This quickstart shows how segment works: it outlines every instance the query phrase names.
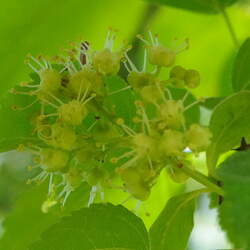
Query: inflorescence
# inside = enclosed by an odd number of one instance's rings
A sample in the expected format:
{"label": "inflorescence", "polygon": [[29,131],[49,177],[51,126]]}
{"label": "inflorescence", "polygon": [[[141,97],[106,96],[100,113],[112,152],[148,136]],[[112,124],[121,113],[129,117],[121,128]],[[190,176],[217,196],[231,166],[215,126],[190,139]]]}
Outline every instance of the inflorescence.
{"label": "inflorescence", "polygon": [[[162,170],[166,169],[171,177],[178,182],[185,181],[189,177],[178,170],[178,166],[187,166],[192,168],[192,164],[189,160],[190,152],[197,154],[206,150],[209,145],[212,136],[209,129],[196,123],[187,126],[185,112],[200,101],[185,106],[185,102],[190,92],[186,90],[185,94],[179,101],[173,98],[169,87],[192,89],[197,87],[201,81],[198,71],[174,64],[177,54],[188,48],[187,40],[178,48],[168,48],[161,44],[158,39],[149,32],[149,41],[141,36],[137,36],[145,45],[144,60],[141,71],[137,68],[128,56],[129,46],[124,46],[114,51],[115,32],[110,29],[105,42],[104,48],[94,52],[88,42],[81,42],[68,51],[67,56],[57,56],[51,59],[40,56],[36,58],[29,55],[27,63],[40,80],[35,83],[28,82],[22,83],[20,87],[10,90],[14,94],[20,94],[32,96],[34,100],[27,108],[36,103],[39,110],[37,116],[32,118],[33,133],[40,143],[35,144],[27,143],[19,146],[18,150],[25,150],[32,153],[34,163],[28,170],[39,169],[38,175],[27,181],[40,183],[47,179],[49,180],[48,196],[42,207],[43,211],[47,212],[49,208],[59,202],[64,205],[69,195],[85,181],[92,187],[88,204],[94,203],[95,193],[99,192],[102,200],[104,196],[103,188],[117,188],[117,184],[112,182],[119,175],[123,184],[120,188],[133,197],[141,201],[147,200],[151,190]],[[117,75],[123,63],[128,72],[127,85],[118,91],[127,91],[137,98],[133,104],[136,112],[129,125],[123,117],[119,117],[110,107],[106,101],[110,95],[108,83],[105,79],[109,76]],[[159,76],[161,68],[169,68],[169,75],[167,79],[161,80]],[[148,105],[153,111],[149,116]],[[149,63],[154,70],[149,71]],[[15,110],[24,109],[14,106]]]}

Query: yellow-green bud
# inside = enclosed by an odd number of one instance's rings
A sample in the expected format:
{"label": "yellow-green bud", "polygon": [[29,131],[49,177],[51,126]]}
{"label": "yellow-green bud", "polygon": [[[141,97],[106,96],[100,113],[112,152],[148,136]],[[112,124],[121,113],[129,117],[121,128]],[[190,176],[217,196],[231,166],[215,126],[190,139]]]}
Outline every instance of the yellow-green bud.
{"label": "yellow-green bud", "polygon": [[160,149],[163,153],[164,154],[168,156],[177,156],[182,154],[185,147],[184,135],[182,132],[171,130],[167,130],[163,132],[165,133],[164,134],[161,139],[160,144]]}
{"label": "yellow-green bud", "polygon": [[177,65],[173,67],[170,72],[170,78],[176,78],[182,80],[184,79],[187,71],[186,70],[186,69],[181,66]]}
{"label": "yellow-green bud", "polygon": [[135,198],[139,200],[144,201],[148,199],[150,194],[150,189],[144,182],[137,170],[133,168],[120,168],[116,170],[119,175],[124,182],[125,187],[129,193],[131,193]]}
{"label": "yellow-green bud", "polygon": [[62,105],[58,108],[58,112],[60,120],[70,125],[80,125],[87,114],[88,113],[87,110],[86,106],[84,105],[80,102],[76,100],[72,100],[72,101]]}
{"label": "yellow-green bud", "polygon": [[134,88],[139,90],[146,86],[154,84],[155,80],[155,76],[153,74],[146,72],[141,72],[131,71],[128,76],[127,80],[130,85]]}
{"label": "yellow-green bud", "polygon": [[71,150],[74,148],[76,141],[76,135],[74,129],[66,125],[64,125],[60,123],[56,123],[51,126],[51,139],[47,142],[57,148],[60,148],[66,150]]}
{"label": "yellow-green bud", "polygon": [[144,87],[139,91],[142,97],[146,102],[151,103],[157,103],[162,97],[162,96],[159,90],[156,85],[149,85],[151,86],[146,86]]}
{"label": "yellow-green bud", "polygon": [[94,167],[96,168],[91,169],[89,173],[87,174],[86,179],[86,180],[90,186],[94,186],[103,181],[105,181],[103,180],[107,177],[107,173],[104,168],[98,167]]}
{"label": "yellow-green bud", "polygon": [[188,146],[192,151],[197,152],[201,152],[206,150],[210,144],[211,143],[212,135],[212,134],[208,128],[202,127],[198,124],[192,124],[188,130],[185,134],[185,137],[188,143]]}
{"label": "yellow-green bud", "polygon": [[190,69],[192,70],[187,70],[186,75],[185,73],[185,78],[184,78],[186,86],[189,88],[195,88],[199,86],[200,82],[200,75],[198,71],[194,70]]}
{"label": "yellow-green bud", "polygon": [[168,48],[161,45],[156,45],[152,46],[149,46],[148,50],[149,56],[149,62],[154,65],[165,67],[170,67],[174,64],[176,55],[176,53],[172,50]]}
{"label": "yellow-green bud", "polygon": [[69,185],[74,189],[80,186],[83,180],[82,172],[79,169],[75,168],[70,168],[68,172],[64,175],[65,177],[65,179],[68,185]]}
{"label": "yellow-green bud", "polygon": [[153,139],[149,136],[145,134],[141,133],[134,135],[132,139],[132,142],[134,146],[138,156],[145,156],[151,153],[155,148],[155,143]]}
{"label": "yellow-green bud", "polygon": [[49,148],[45,148],[41,150],[41,163],[44,168],[47,172],[54,172],[63,171],[67,166],[69,159],[69,155],[68,153],[61,150],[53,149]]}
{"label": "yellow-green bud", "polygon": [[38,94],[37,96],[42,98],[43,97],[46,95],[46,96],[49,94],[56,94],[60,88],[61,86],[61,76],[59,72],[53,69],[44,69],[39,72],[39,75],[41,80]]}
{"label": "yellow-green bud", "polygon": [[120,68],[120,63],[122,56],[123,55],[119,52],[113,52],[109,49],[107,48],[103,49],[103,50],[95,52],[93,56],[93,65],[94,69],[101,73],[105,75],[112,75],[117,74]]}
{"label": "yellow-green bud", "polygon": [[159,114],[161,119],[166,122],[167,126],[170,128],[179,128],[184,124],[185,120],[183,113],[184,109],[182,102],[183,101],[168,100],[160,106],[159,110]]}

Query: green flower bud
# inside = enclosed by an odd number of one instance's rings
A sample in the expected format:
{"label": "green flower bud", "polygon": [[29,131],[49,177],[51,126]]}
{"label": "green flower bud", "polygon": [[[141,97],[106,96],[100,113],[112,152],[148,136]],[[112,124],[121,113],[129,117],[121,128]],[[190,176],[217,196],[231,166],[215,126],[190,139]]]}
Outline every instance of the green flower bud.
{"label": "green flower bud", "polygon": [[160,149],[162,152],[164,154],[168,156],[175,156],[182,155],[183,151],[185,147],[184,135],[182,132],[171,130],[166,130],[163,135],[160,142]]}
{"label": "green flower bud", "polygon": [[165,67],[170,67],[174,64],[176,55],[176,53],[172,50],[168,48],[161,45],[156,45],[152,46],[149,46],[148,48],[149,58],[149,62],[154,65]]}
{"label": "green flower bud", "polygon": [[82,172],[78,169],[74,167],[75,168],[70,168],[68,172],[64,175],[65,177],[66,182],[70,187],[74,189],[80,186],[83,180]]}
{"label": "green flower bud", "polygon": [[54,93],[58,91],[58,90],[61,86],[61,76],[59,72],[53,69],[46,69],[39,72],[39,75],[41,79],[40,86],[41,91],[46,92]]}
{"label": "green flower bud", "polygon": [[166,102],[161,105],[160,104],[159,113],[160,119],[166,122],[167,126],[170,128],[179,128],[184,124],[185,120],[183,113],[184,112],[184,108],[182,102],[183,101],[167,100]]}
{"label": "green flower bud", "polygon": [[59,119],[64,122],[70,125],[80,125],[87,114],[88,113],[87,110],[86,106],[84,105],[80,102],[76,100],[73,100],[69,102],[60,106],[58,109]]}
{"label": "green flower bud", "polygon": [[178,66],[175,66],[171,69],[170,74],[170,78],[176,78],[182,80],[184,79],[186,74],[187,70],[185,69],[181,66],[177,65]]}
{"label": "green flower bud", "polygon": [[132,139],[132,142],[134,146],[138,156],[142,157],[143,156],[150,154],[155,148],[155,143],[153,139],[149,136],[145,134],[141,133],[134,135]]}
{"label": "green flower bud", "polygon": [[91,169],[89,173],[87,174],[86,179],[87,183],[91,186],[95,186],[99,183],[103,181],[107,178],[107,173],[104,168],[98,167],[94,167],[96,168]]}
{"label": "green flower bud", "polygon": [[98,73],[92,70],[85,66],[82,70],[71,75],[67,87],[73,97],[78,97],[79,93],[83,95],[87,92],[87,93],[92,92],[99,94],[102,94],[103,86],[104,86],[102,76]]}
{"label": "green flower bud", "polygon": [[188,146],[192,151],[197,152],[201,152],[206,150],[210,144],[211,142],[212,134],[208,128],[202,127],[198,124],[192,124],[189,129],[185,134],[185,137],[188,143]]}
{"label": "green flower bud", "polygon": [[146,102],[151,103],[156,103],[163,98],[162,97],[162,96],[159,90],[156,85],[149,85],[151,86],[146,86],[144,87],[139,91],[142,97]]}
{"label": "green flower bud", "polygon": [[77,138],[74,130],[70,127],[66,125],[64,125],[60,123],[56,123],[51,126],[51,138],[48,142],[49,144],[55,146],[53,147],[60,148],[66,150],[72,150],[74,147],[76,142],[76,138]]}
{"label": "green flower bud", "polygon": [[186,75],[185,73],[185,77],[184,79],[187,87],[190,88],[195,88],[199,86],[200,82],[200,75],[198,71],[194,70],[187,70]]}
{"label": "green flower bud", "polygon": [[137,170],[133,168],[120,168],[116,170],[119,175],[124,182],[124,185],[128,192],[132,194],[135,198],[139,200],[144,201],[148,199],[150,194],[150,189],[144,182]]}
{"label": "green flower bud", "polygon": [[153,74],[145,72],[141,72],[131,71],[128,76],[127,79],[128,83],[134,88],[139,90],[146,86],[154,84],[155,80],[155,76]]}
{"label": "green flower bud", "polygon": [[120,63],[122,56],[123,55],[119,52],[113,52],[109,49],[108,48],[104,48],[103,50],[95,52],[92,59],[93,61],[93,68],[102,74],[107,75],[112,75],[117,74],[120,68]]}
{"label": "green flower bud", "polygon": [[67,166],[69,159],[69,155],[67,152],[60,150],[49,148],[45,148],[41,150],[41,164],[47,172],[56,172],[63,171]]}

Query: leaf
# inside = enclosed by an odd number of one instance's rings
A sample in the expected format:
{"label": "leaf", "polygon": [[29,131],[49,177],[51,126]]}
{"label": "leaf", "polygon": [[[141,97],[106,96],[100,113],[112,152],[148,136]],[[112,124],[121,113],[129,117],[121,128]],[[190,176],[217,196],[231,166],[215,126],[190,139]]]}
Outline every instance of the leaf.
{"label": "leaf", "polygon": [[236,2],[238,0],[216,0],[218,1],[210,0],[187,0],[189,1],[183,0],[148,0],[148,1],[162,4],[178,8],[185,9],[193,11],[208,13],[212,14],[217,13],[219,12],[218,7],[219,4],[225,7],[230,5]]}
{"label": "leaf", "polygon": [[73,250],[116,249],[141,250],[150,250],[148,234],[142,220],[137,217],[125,208],[120,205],[116,206],[109,204],[95,204],[88,208],[84,208],[81,210],[73,213],[72,216],[65,217],[58,223],[49,228],[46,232],[43,233],[39,241],[30,246],[29,250],[59,250]]}
{"label": "leaf", "polygon": [[226,97],[208,97],[210,98],[206,98],[204,101],[204,102],[201,103],[201,106],[206,108],[210,110],[212,110]]}
{"label": "leaf", "polygon": [[0,152],[8,151],[16,148],[20,143],[24,143],[25,141],[34,142],[35,139],[31,137],[32,128],[31,123],[31,119],[34,114],[38,114],[38,106],[36,105],[33,106],[24,110],[18,110],[14,111],[12,108],[13,106],[24,107],[34,102],[34,98],[28,96],[20,95],[16,95],[8,93],[0,99],[0,115],[1,119],[0,126]]}
{"label": "leaf", "polygon": [[54,223],[58,222],[61,217],[67,215],[71,212],[82,207],[86,204],[88,198],[89,192],[89,188],[85,185],[79,188],[70,195],[65,206],[63,210],[61,209],[59,205],[50,212],[48,213],[42,213],[41,208],[42,203],[46,199],[47,189],[47,183],[42,184],[44,185],[37,186],[24,193],[20,197],[20,199],[16,202],[14,210],[7,217],[4,222],[4,228],[5,232],[3,236],[0,240],[0,250],[27,250],[28,245],[35,241],[39,239],[40,234],[45,230],[49,228]]}
{"label": "leaf", "polygon": [[250,106],[250,91],[243,91],[232,95],[223,100],[214,110],[211,118],[209,127],[213,135],[212,143],[211,144],[207,151],[207,163],[209,172],[213,177],[215,174],[215,170],[216,164],[220,154],[230,150],[236,145],[240,143],[242,137],[248,137],[250,134],[250,118],[249,114]]}
{"label": "leaf", "polygon": [[171,250],[176,249],[181,250],[185,250],[187,246],[188,240],[191,232],[193,228],[193,215],[195,208],[195,198],[202,192],[199,190],[176,196],[170,199],[161,213],[150,229],[150,236],[152,245],[152,249],[157,250]]}
{"label": "leaf", "polygon": [[244,90],[246,89],[250,89],[250,73],[249,69],[250,57],[250,38],[247,38],[246,40],[240,48],[236,57],[234,64],[232,75],[232,81],[233,89],[236,91]]}
{"label": "leaf", "polygon": [[128,122],[132,120],[136,113],[134,102],[135,102],[135,97],[131,91],[130,89],[121,90],[124,88],[128,87],[128,85],[123,79],[118,76],[112,76],[110,77],[106,77],[105,82],[110,94],[106,99],[107,105],[111,104],[110,108],[112,111],[112,106],[115,105],[115,113],[116,117],[121,117],[125,119]]}
{"label": "leaf", "polygon": [[226,232],[230,240],[234,244],[236,249],[250,249],[250,229],[249,225],[250,213],[250,198],[249,194],[250,178],[250,150],[246,151],[238,152],[231,156],[226,159],[219,167],[217,172],[219,177],[223,184],[223,188],[225,191],[224,202],[223,200],[222,204],[219,209],[219,220],[222,227]]}

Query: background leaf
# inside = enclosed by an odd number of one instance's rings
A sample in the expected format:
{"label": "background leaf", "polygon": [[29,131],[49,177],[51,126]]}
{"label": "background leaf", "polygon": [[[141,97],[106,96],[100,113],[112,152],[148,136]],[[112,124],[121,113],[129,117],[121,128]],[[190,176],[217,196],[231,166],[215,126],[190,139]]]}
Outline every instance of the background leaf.
{"label": "background leaf", "polygon": [[16,202],[14,210],[9,214],[5,220],[4,224],[5,232],[3,236],[0,240],[0,250],[26,250],[28,246],[33,242],[39,239],[40,234],[47,229],[53,224],[59,221],[62,216],[69,215],[70,212],[81,208],[86,205],[88,199],[89,193],[89,188],[86,184],[79,188],[71,194],[64,208],[62,210],[59,205],[54,208],[48,213],[43,213],[41,210],[41,206],[43,202],[46,198],[47,193],[47,189],[48,183],[41,184],[43,185],[33,187],[28,191],[23,193],[20,197],[18,201]]}
{"label": "background leaf", "polygon": [[218,170],[218,175],[223,184],[223,188],[225,191],[224,201],[223,202],[219,209],[219,213],[220,223],[223,229],[226,231],[229,238],[234,244],[235,248],[250,249],[250,237],[249,239],[250,231],[249,223],[250,219],[250,198],[249,194],[250,178],[250,151],[245,151],[243,152],[238,152],[226,159],[220,166]]}
{"label": "background leaf", "polygon": [[207,151],[207,163],[210,174],[214,175],[215,171],[216,164],[220,154],[230,150],[236,145],[239,145],[242,137],[248,137],[250,134],[250,116],[248,115],[250,108],[250,91],[242,91],[228,97],[218,104],[214,110],[211,118],[209,127],[213,135],[212,143],[211,144]]}
{"label": "background leaf", "polygon": [[[183,9],[187,9],[188,10],[201,12],[210,13],[216,13],[218,12],[218,8],[215,0],[187,0],[189,1],[183,0],[147,0],[149,1],[162,4],[171,6]],[[236,2],[238,0],[218,0],[218,4],[220,4],[223,6],[228,6]]]}
{"label": "background leaf", "polygon": [[243,44],[240,48],[236,57],[232,74],[232,79],[233,89],[236,91],[244,90],[246,89],[250,89],[250,73],[249,69],[250,59],[250,38],[248,38]]}
{"label": "background leaf", "polygon": [[31,135],[32,129],[31,121],[32,123],[32,116],[38,114],[38,108],[36,104],[32,107],[23,110],[18,110],[14,111],[12,108],[13,106],[24,107],[30,104],[34,101],[34,97],[27,96],[21,95],[16,95],[9,93],[5,94],[0,100],[0,152],[8,151],[14,149],[16,149],[19,144],[28,141],[34,141],[34,137],[33,139]]}
{"label": "background leaf", "polygon": [[189,237],[193,228],[193,215],[195,208],[195,198],[200,194],[200,190],[176,196],[170,199],[161,213],[150,229],[150,234],[152,245],[152,249],[157,250],[174,250],[172,249],[184,250],[186,249]]}
{"label": "background leaf", "polygon": [[28,250],[59,250],[75,250],[110,249],[116,249],[141,250],[150,250],[148,234],[142,220],[137,217],[125,208],[120,205],[116,206],[109,204],[94,204],[89,208],[85,208],[72,214],[72,216],[66,217],[42,234],[41,240],[33,244]]}

